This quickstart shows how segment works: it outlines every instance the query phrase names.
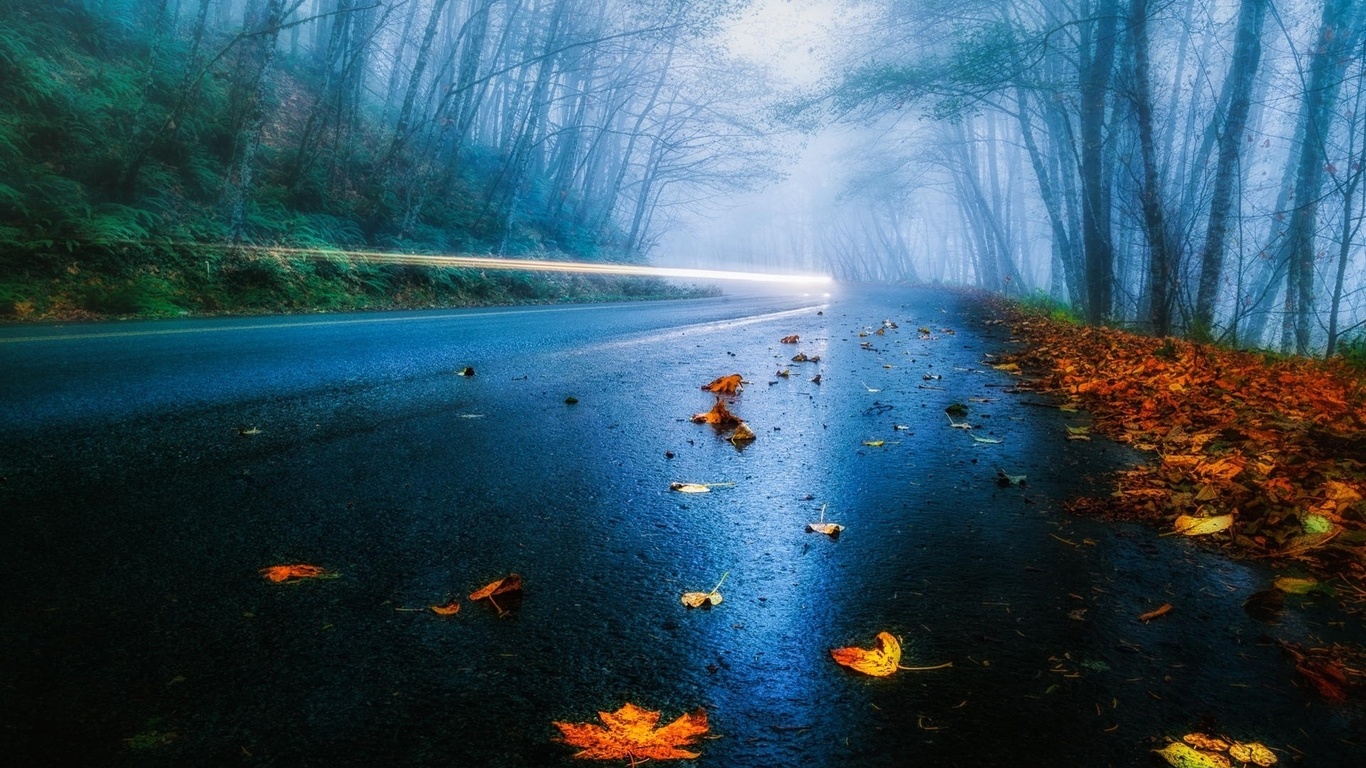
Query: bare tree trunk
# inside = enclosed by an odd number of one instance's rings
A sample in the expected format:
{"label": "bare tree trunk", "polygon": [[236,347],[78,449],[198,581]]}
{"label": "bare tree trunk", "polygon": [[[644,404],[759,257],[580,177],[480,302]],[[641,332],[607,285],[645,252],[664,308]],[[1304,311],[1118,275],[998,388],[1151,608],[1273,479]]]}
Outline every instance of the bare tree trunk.
{"label": "bare tree trunk", "polygon": [[1107,110],[1107,90],[1113,65],[1116,41],[1118,0],[1097,0],[1094,10],[1094,20],[1083,26],[1084,59],[1081,72],[1079,116],[1080,120],[1083,239],[1086,272],[1087,322],[1100,325],[1111,313],[1114,276],[1114,259],[1107,190],[1104,180],[1104,133]]}
{"label": "bare tree trunk", "polygon": [[1201,256],[1201,270],[1193,324],[1196,335],[1212,332],[1214,307],[1219,293],[1224,262],[1226,234],[1234,184],[1240,174],[1240,150],[1249,109],[1252,84],[1260,61],[1261,47],[1260,38],[1267,0],[1242,0],[1231,67],[1228,76],[1233,85],[1228,111],[1219,139],[1218,165],[1215,177],[1205,243]]}
{"label": "bare tree trunk", "polygon": [[1171,330],[1171,298],[1168,291],[1174,273],[1179,272],[1179,264],[1174,264],[1171,243],[1164,219],[1163,189],[1154,144],[1152,98],[1149,61],[1147,25],[1148,0],[1131,0],[1130,31],[1133,37],[1135,59],[1133,103],[1136,115],[1143,169],[1143,187],[1140,191],[1144,221],[1150,255],[1147,281],[1148,297],[1148,323],[1153,333],[1165,337]]}

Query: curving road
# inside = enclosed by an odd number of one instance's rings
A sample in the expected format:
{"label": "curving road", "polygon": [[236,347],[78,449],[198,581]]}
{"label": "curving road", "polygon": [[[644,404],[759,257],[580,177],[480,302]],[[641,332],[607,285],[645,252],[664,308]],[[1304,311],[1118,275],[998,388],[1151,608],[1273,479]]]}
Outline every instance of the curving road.
{"label": "curving road", "polygon": [[[0,576],[7,588],[0,617],[0,753],[28,765],[571,766],[572,749],[552,742],[552,720],[586,721],[629,700],[672,717],[704,705],[717,739],[702,741],[697,766],[1152,765],[1149,750],[1211,718],[1218,732],[1306,754],[1305,765],[1358,764],[1362,712],[1319,703],[1270,639],[1321,642],[1361,635],[1360,623],[1311,598],[1254,618],[1240,607],[1272,574],[1144,529],[1070,518],[1060,503],[1132,455],[1103,441],[1067,442],[1063,426],[1085,420],[1008,390],[1016,380],[982,361],[1010,348],[1008,331],[956,293],[847,288],[832,296],[757,296],[660,303],[0,329]],[[902,637],[908,666],[953,661],[952,669],[867,679],[834,665],[827,648],[871,643],[883,629]],[[735,371],[750,382],[732,407],[759,435],[742,451],[687,417],[711,405],[700,384]],[[526,597],[506,615],[464,599],[468,592],[513,570],[525,576]],[[331,580],[276,586],[257,569],[287,562],[310,562],[342,574]],[[725,572],[722,605],[688,612],[678,595],[711,588]],[[803,531],[822,510],[848,528],[837,541]],[[973,431],[951,428],[944,407],[965,402]],[[671,481],[722,483],[707,495],[670,492]],[[447,619],[421,609],[454,597],[464,608]],[[1029,476],[1025,488],[998,488],[997,470]],[[1134,617],[1166,601],[1174,611],[1146,625]],[[822,358],[819,364],[788,363],[797,350]]]}

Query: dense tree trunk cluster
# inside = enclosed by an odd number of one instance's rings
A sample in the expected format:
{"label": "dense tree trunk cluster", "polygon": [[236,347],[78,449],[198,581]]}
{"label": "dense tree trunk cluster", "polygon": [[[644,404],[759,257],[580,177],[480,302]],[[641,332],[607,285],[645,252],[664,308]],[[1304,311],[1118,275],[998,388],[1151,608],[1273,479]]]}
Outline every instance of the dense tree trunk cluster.
{"label": "dense tree trunk cluster", "polygon": [[[205,242],[532,252],[557,250],[595,258],[639,259],[647,252],[672,214],[698,197],[751,184],[765,154],[752,112],[758,103],[743,70],[707,41],[736,6],[728,0],[644,4],[613,0],[13,0],[0,9],[0,97],[0,148],[0,205],[4,239],[17,248],[61,247],[88,253],[112,243],[156,235]],[[83,94],[59,92],[74,77]],[[61,137],[46,145],[35,137],[47,133]],[[87,41],[71,51],[71,38]]]}

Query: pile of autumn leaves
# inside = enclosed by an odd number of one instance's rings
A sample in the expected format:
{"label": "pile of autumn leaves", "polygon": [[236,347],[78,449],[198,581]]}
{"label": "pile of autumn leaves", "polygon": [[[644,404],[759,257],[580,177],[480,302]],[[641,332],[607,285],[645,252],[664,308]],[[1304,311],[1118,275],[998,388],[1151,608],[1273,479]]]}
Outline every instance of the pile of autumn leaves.
{"label": "pile of autumn leaves", "polygon": [[1339,363],[1300,359],[1278,359],[1174,339],[1157,339],[1104,328],[1078,327],[1002,305],[998,309],[1009,319],[1015,338],[1027,344],[1027,351],[1010,357],[1034,378],[1022,386],[1060,394],[1069,400],[1063,407],[1085,408],[1094,415],[1094,431],[1158,455],[1156,461],[1119,473],[1117,490],[1111,498],[1083,500],[1076,505],[1079,511],[1171,523],[1175,531],[1210,533],[1240,554],[1299,562],[1319,574],[1359,580],[1366,572],[1366,387],[1359,375]]}

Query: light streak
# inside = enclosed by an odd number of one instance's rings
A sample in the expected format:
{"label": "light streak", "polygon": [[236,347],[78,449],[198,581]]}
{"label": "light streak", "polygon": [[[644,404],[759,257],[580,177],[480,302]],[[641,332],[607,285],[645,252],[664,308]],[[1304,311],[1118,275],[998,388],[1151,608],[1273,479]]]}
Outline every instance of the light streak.
{"label": "light streak", "polygon": [[626,275],[699,280],[729,280],[806,285],[828,285],[834,281],[830,275],[792,274],[690,268],[662,267],[612,263],[517,259],[452,255],[432,255],[385,252],[316,249],[285,247],[247,247],[262,253],[313,258],[343,258],[353,262],[434,267],[614,275]]}

